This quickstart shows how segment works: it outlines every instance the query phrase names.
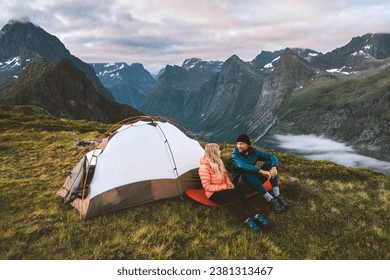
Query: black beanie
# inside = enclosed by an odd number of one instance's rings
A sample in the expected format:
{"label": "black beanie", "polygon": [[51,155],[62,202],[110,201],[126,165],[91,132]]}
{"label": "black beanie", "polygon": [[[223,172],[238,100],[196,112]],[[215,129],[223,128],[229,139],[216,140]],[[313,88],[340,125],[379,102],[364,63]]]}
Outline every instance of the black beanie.
{"label": "black beanie", "polygon": [[248,144],[250,147],[251,143],[249,136],[246,134],[242,134],[237,138],[236,143],[238,142],[242,142]]}

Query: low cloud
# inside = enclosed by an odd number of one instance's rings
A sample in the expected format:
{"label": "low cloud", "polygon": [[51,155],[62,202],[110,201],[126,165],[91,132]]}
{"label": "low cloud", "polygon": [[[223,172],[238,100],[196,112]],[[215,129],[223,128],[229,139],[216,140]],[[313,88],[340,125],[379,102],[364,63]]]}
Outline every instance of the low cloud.
{"label": "low cloud", "polygon": [[353,167],[370,168],[384,173],[390,175],[390,163],[388,162],[365,156],[353,153],[341,152],[342,153],[336,152],[331,152],[329,153],[308,155],[307,157],[311,159],[318,160],[328,160],[344,166]]}
{"label": "low cloud", "polygon": [[390,163],[388,162],[365,156],[358,154],[351,146],[329,139],[327,139],[323,136],[318,136],[312,134],[308,135],[274,135],[274,140],[276,140],[276,146],[285,151],[303,155],[308,158],[316,160],[328,160],[344,166],[368,168],[390,175]]}
{"label": "low cloud", "polygon": [[310,153],[308,154],[317,153],[340,152],[354,152],[353,148],[342,143],[337,142],[330,139],[327,139],[323,136],[317,136],[313,134],[308,135],[275,135],[274,137],[277,141],[280,148],[293,151],[298,151],[301,153]]}

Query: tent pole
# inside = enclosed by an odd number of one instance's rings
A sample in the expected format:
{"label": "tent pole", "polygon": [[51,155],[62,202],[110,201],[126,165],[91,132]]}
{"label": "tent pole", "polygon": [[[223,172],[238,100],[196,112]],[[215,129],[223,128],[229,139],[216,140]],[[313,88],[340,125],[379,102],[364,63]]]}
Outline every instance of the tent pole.
{"label": "tent pole", "polygon": [[173,161],[174,169],[173,168],[175,175],[176,173],[176,181],[175,179],[177,190],[178,190],[178,194],[181,199],[183,199],[182,192],[183,194],[183,192],[179,179],[179,175],[177,169],[177,167],[173,153],[168,140],[164,132],[160,126],[159,125],[155,126],[158,127],[161,132],[162,133],[165,140],[165,144],[167,145],[169,152],[171,155]]}

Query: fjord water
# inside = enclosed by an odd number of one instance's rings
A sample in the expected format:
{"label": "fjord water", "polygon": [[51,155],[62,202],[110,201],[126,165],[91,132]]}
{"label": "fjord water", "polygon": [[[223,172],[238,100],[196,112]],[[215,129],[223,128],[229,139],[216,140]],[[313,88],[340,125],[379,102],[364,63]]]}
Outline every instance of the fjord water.
{"label": "fjord water", "polygon": [[303,155],[304,157],[316,160],[328,160],[347,167],[353,167],[368,168],[385,174],[390,176],[390,162],[381,160],[360,154],[358,150],[351,146],[324,137],[311,134],[307,135],[278,135],[264,137],[256,144],[259,146],[278,151],[282,151],[300,155]]}

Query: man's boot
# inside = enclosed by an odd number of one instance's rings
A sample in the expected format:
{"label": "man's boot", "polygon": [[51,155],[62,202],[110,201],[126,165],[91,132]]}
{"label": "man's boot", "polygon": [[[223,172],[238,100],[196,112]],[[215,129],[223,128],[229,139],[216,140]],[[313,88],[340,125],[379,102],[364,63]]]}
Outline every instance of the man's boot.
{"label": "man's boot", "polygon": [[269,201],[270,203],[273,207],[276,212],[279,213],[284,210],[283,209],[283,208],[279,203],[277,199],[274,198]]}
{"label": "man's boot", "polygon": [[282,196],[283,195],[280,195],[276,197],[277,200],[281,206],[285,209],[289,208],[289,204],[285,202],[285,201]]}

